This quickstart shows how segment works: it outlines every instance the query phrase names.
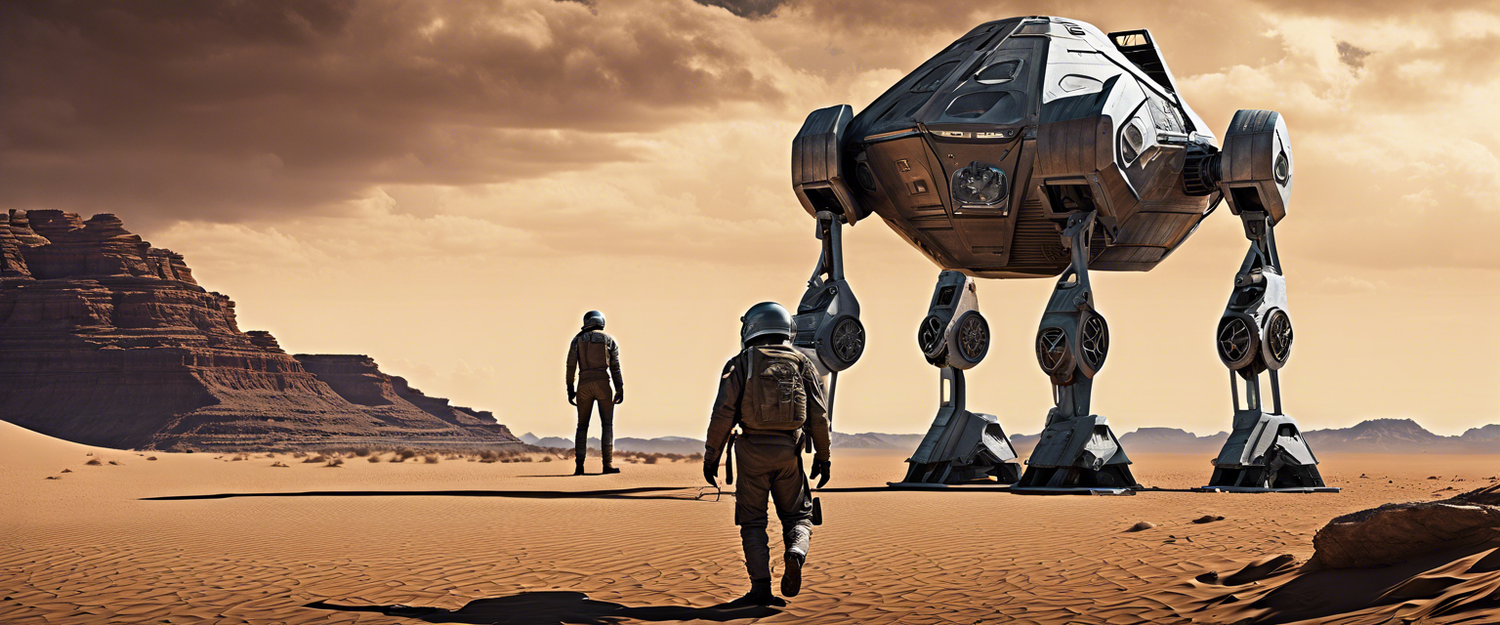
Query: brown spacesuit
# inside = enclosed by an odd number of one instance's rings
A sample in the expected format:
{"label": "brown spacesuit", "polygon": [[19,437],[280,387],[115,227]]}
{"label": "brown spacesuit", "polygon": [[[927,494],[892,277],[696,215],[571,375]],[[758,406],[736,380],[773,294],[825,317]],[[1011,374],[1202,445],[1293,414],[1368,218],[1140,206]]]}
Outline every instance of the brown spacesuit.
{"label": "brown spacesuit", "polygon": [[747,570],[752,582],[752,592],[740,601],[781,605],[770,593],[770,579],[767,502],[773,500],[782,526],[788,568],[783,572],[782,593],[792,597],[800,590],[800,570],[807,553],[812,526],[813,503],[800,456],[804,436],[811,435],[815,451],[814,473],[827,468],[830,444],[825,395],[815,367],[808,358],[790,346],[780,334],[756,338],[724,367],[707,434],[704,471],[710,484],[736,424],[742,431],[733,437],[734,460],[737,464],[735,522],[740,529]]}
{"label": "brown spacesuit", "polygon": [[[576,455],[576,475],[582,475],[587,449],[588,428],[594,406],[597,402],[601,425],[601,450],[605,474],[619,472],[612,464],[613,436],[613,405],[623,402],[623,384],[617,342],[602,330],[602,314],[598,326],[587,326],[572,340],[567,359],[567,383],[569,400],[577,406]],[[574,387],[575,371],[578,382],[576,392]]]}

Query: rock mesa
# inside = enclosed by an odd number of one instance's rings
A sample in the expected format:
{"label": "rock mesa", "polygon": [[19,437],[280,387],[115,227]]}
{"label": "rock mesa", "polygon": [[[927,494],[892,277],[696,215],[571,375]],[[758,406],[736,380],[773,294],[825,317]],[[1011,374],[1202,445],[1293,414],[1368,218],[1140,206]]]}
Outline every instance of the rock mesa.
{"label": "rock mesa", "polygon": [[87,220],[55,209],[0,213],[0,419],[67,440],[119,448],[170,449],[256,449],[366,445],[473,447],[522,444],[489,413],[450,405],[446,399],[427,397],[400,378],[381,373],[372,358],[356,355],[288,355],[268,332],[239,330],[231,298],[200,287],[180,254],[154,247],[126,229],[113,214],[98,214]]}

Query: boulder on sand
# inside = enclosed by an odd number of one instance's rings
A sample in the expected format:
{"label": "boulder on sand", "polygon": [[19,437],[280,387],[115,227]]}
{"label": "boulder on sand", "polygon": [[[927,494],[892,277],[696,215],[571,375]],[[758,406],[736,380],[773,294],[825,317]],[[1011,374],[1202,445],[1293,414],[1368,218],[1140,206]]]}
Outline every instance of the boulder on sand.
{"label": "boulder on sand", "polygon": [[1500,544],[1500,484],[1472,491],[1441,501],[1390,504],[1334,518],[1314,536],[1315,554],[1309,563],[1318,568],[1367,568],[1403,563],[1413,558],[1466,547],[1479,547],[1491,543]]}

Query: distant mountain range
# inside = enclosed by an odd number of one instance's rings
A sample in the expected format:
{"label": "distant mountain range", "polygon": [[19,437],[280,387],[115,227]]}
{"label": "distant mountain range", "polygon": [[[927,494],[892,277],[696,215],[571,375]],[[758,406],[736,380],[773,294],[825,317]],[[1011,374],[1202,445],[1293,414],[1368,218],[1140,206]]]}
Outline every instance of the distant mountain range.
{"label": "distant mountain range", "polygon": [[[1500,453],[1500,423],[1473,428],[1458,436],[1443,436],[1430,432],[1411,419],[1376,419],[1364,421],[1349,428],[1304,431],[1304,435],[1314,452],[1359,453],[1429,453],[1474,454]],[[1215,455],[1229,436],[1224,432],[1202,437],[1178,428],[1146,427],[1120,435],[1121,444],[1128,453],[1179,453]],[[862,449],[896,451],[907,453],[915,449],[925,435],[919,434],[861,433],[852,434],[833,432],[831,442],[834,449]],[[671,436],[656,438],[619,438],[614,442],[617,450],[649,453],[673,453],[688,454],[703,451],[704,442],[700,439]],[[543,447],[572,448],[573,440],[560,437],[540,437],[527,433],[520,437],[523,442]],[[1013,434],[1009,437],[1023,458],[1040,438],[1035,434]],[[593,436],[588,441],[591,448],[598,448],[599,440]]]}

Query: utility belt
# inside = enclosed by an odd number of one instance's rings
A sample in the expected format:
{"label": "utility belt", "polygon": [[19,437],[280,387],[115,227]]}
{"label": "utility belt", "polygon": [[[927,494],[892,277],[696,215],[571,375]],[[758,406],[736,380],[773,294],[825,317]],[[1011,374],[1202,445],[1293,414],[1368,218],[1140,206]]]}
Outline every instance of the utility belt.
{"label": "utility belt", "polygon": [[[806,427],[795,430],[756,430],[745,428],[741,425],[738,431],[732,432],[726,443],[722,453],[725,458],[726,485],[734,485],[734,457],[733,448],[739,438],[743,436],[752,441],[758,440],[776,444],[790,442],[792,447],[797,448],[796,455],[799,474],[804,481],[807,492],[811,495],[811,485],[807,480],[807,473],[803,464],[803,451],[812,452],[812,438],[806,431]],[[823,521],[820,498],[812,497],[813,513],[812,524],[821,526]]]}
{"label": "utility belt", "polygon": [[[811,442],[811,437],[805,435],[804,428],[796,430],[759,430],[746,428],[740,424],[737,429],[731,433],[722,453],[726,460],[726,484],[730,485],[734,484],[734,460],[733,447],[742,436],[749,442],[759,442],[796,447],[803,447],[804,441]],[[801,467],[801,450],[799,449],[798,458],[800,470]]]}
{"label": "utility belt", "polygon": [[579,374],[579,380],[609,380],[611,376],[610,375],[608,369],[582,369]]}

